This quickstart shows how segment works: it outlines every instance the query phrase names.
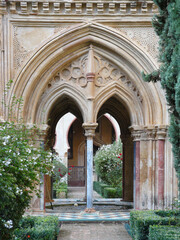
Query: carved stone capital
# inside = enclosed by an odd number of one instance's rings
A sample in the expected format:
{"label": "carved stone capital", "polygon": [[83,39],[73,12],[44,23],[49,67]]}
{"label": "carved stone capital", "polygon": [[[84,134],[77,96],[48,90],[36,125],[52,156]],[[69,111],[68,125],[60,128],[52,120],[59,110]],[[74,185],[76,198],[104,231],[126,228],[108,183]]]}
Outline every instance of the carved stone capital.
{"label": "carved stone capital", "polygon": [[91,137],[91,138],[95,136],[95,130],[98,125],[97,123],[83,123],[82,126],[85,130],[85,136],[87,137]]}
{"label": "carved stone capital", "polygon": [[156,125],[156,132],[157,130],[156,136],[157,140],[165,140],[165,139],[167,136],[167,132],[168,126],[166,125]]}
{"label": "carved stone capital", "polygon": [[132,126],[129,128],[131,132],[131,134],[134,140],[132,141],[143,141],[156,140],[156,133],[157,131],[156,126],[152,125],[148,126]]}
{"label": "carved stone capital", "polygon": [[153,126],[147,126],[145,127],[146,137],[147,139],[145,140],[155,140],[156,134],[156,130],[155,126],[151,125]]}
{"label": "carved stone capital", "polygon": [[141,135],[143,132],[143,127],[137,126],[130,126],[129,129],[131,133],[131,135],[133,139],[133,141],[140,141],[141,139]]}

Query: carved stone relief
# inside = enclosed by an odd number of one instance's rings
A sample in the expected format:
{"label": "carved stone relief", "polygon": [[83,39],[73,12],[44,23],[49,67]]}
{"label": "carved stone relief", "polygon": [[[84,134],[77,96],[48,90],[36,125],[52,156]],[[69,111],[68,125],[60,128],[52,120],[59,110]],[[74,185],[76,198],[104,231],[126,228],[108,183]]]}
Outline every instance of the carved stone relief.
{"label": "carved stone relief", "polygon": [[128,38],[132,39],[135,43],[136,42],[143,47],[142,48],[150,54],[153,58],[157,60],[158,50],[158,37],[152,27],[126,27],[124,28],[120,27],[116,27],[116,31],[117,30],[120,32],[122,32],[128,36]]}
{"label": "carved stone relief", "polygon": [[[101,56],[97,54],[94,55],[95,65],[94,63],[95,68],[94,73],[95,71],[95,83],[96,89],[97,89],[104,86],[109,83],[115,81],[120,83],[118,84],[123,84],[134,93],[141,103],[143,99],[141,95],[135,84],[123,73],[121,71],[116,65],[112,63],[108,60]],[[60,84],[63,82],[68,82],[71,84],[79,85],[81,88],[85,88],[87,85],[86,71],[87,65],[88,55],[86,54],[79,58],[73,61],[73,62],[62,69],[51,79],[47,86],[45,91],[44,91],[43,95],[47,94],[51,89]]]}
{"label": "carved stone relief", "polygon": [[17,31],[17,27],[14,27],[13,36],[13,60],[14,64],[13,68],[16,70],[18,70],[21,66],[23,63],[24,59],[30,55],[30,51],[29,51],[22,46],[19,40]]}
{"label": "carved stone relief", "polygon": [[71,27],[71,26],[64,25],[60,26],[56,25],[58,26],[50,27],[42,27],[44,26],[39,27],[31,26],[27,27],[23,26],[14,26],[13,29],[13,60],[14,64],[13,69],[18,70],[23,64],[25,59],[27,59],[32,55],[33,51],[33,50],[38,49],[38,45],[39,47],[42,42],[47,40],[47,38],[48,38],[59,32],[63,31]]}

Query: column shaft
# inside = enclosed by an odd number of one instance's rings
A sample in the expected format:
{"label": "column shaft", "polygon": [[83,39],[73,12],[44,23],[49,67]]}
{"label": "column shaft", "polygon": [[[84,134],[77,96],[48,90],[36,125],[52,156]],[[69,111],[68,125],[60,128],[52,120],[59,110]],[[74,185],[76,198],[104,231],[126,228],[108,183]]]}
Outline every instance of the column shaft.
{"label": "column shaft", "polygon": [[163,208],[164,202],[164,142],[165,144],[164,140],[158,140],[159,149],[158,156],[158,206],[161,208]]}
{"label": "column shaft", "polygon": [[93,204],[93,137],[87,137],[87,208],[92,208]]}
{"label": "column shaft", "polygon": [[136,173],[135,186],[136,190],[134,191],[136,191],[135,204],[135,209],[139,209],[140,205],[139,207],[140,201],[140,141],[136,141]]}

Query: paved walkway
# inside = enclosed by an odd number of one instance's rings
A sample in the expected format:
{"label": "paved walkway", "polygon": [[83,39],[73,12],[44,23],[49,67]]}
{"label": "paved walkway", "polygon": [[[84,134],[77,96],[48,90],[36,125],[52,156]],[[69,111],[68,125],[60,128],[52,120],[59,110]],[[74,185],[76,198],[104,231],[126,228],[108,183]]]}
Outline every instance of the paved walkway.
{"label": "paved walkway", "polygon": [[[62,222],[59,235],[58,240],[132,240],[125,228],[124,225],[129,219],[129,212],[126,206],[121,205],[120,199],[104,199],[99,195],[95,192],[93,192],[93,197],[95,201],[93,206],[96,210],[96,213],[87,214],[83,212],[86,207],[85,202],[83,204],[83,200],[85,195],[85,187],[69,187],[68,190],[68,199],[56,199],[54,203],[53,202],[54,209],[46,209],[46,215],[54,215],[58,216],[60,221]],[[104,200],[106,203],[102,204]],[[112,204],[113,200],[115,202]]]}
{"label": "paved walkway", "polygon": [[[85,196],[85,187],[68,187],[68,198],[83,199]],[[100,196],[96,191],[93,191],[93,198],[102,198],[101,194]]]}
{"label": "paved walkway", "polygon": [[77,223],[73,224],[62,224],[61,226],[60,233],[58,239],[59,240],[132,240],[132,239],[127,232],[124,226],[124,224],[118,223]]}

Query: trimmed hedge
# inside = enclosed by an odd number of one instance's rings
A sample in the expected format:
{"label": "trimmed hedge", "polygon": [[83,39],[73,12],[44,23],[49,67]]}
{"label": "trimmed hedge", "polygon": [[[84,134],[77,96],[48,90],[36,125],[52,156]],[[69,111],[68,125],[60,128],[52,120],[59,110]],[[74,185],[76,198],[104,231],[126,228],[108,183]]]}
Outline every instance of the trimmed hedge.
{"label": "trimmed hedge", "polygon": [[133,239],[138,240],[147,240],[148,238],[149,230],[149,226],[152,225],[176,225],[179,223],[179,219],[178,217],[173,215],[173,214],[168,216],[170,217],[164,216],[166,217],[161,217],[158,213],[162,214],[162,212],[157,210],[158,211],[154,211],[151,210],[147,211],[134,211],[130,212],[130,220],[131,232]]}
{"label": "trimmed hedge", "polygon": [[98,194],[99,192],[100,186],[100,182],[96,181],[94,181],[93,184],[93,190],[97,192]]}
{"label": "trimmed hedge", "polygon": [[119,186],[116,188],[117,192],[116,197],[118,198],[122,198],[122,186],[123,185]]}
{"label": "trimmed hedge", "polygon": [[98,193],[103,197],[108,198],[121,198],[122,196],[122,187],[118,186],[117,188],[113,188],[113,187],[103,183],[103,182],[94,181],[93,184],[93,190],[94,190]]}
{"label": "trimmed hedge", "polygon": [[168,217],[175,216],[176,218],[180,218],[180,210],[174,209],[176,210],[156,210],[155,213],[160,216],[163,217]]}
{"label": "trimmed hedge", "polygon": [[117,194],[117,190],[115,188],[107,187],[105,188],[104,189],[104,197],[107,198],[115,198]]}
{"label": "trimmed hedge", "polygon": [[56,240],[59,232],[59,221],[58,217],[53,216],[41,217],[35,217],[27,216],[29,217],[25,217],[20,221],[19,228],[18,228],[14,231],[15,239],[20,240],[30,239],[35,240]]}
{"label": "trimmed hedge", "polygon": [[150,226],[149,231],[149,240],[179,240],[180,238],[180,226],[168,226],[156,225],[152,225],[154,226]]}
{"label": "trimmed hedge", "polygon": [[94,181],[93,184],[93,189],[102,196],[104,196],[104,188],[106,187],[110,187],[108,185],[103,183],[104,182],[98,182]]}
{"label": "trimmed hedge", "polygon": [[100,186],[100,195],[104,197],[104,189],[110,186],[104,183],[101,183]]}

